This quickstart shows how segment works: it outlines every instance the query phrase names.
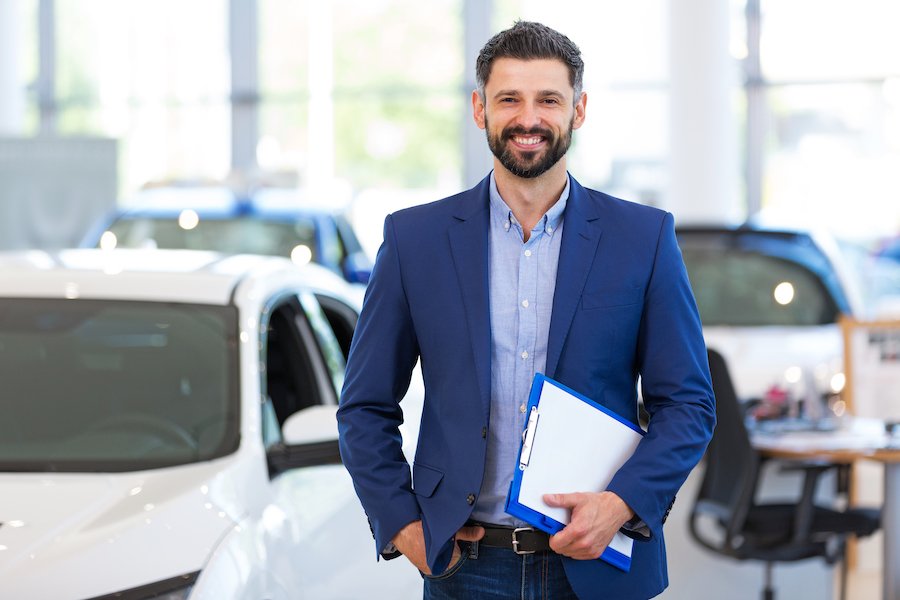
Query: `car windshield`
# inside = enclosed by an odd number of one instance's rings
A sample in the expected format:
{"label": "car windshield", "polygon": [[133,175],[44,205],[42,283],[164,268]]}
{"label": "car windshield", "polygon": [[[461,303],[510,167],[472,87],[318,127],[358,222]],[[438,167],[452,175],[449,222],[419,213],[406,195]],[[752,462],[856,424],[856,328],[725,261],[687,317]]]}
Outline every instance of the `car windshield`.
{"label": "car windshield", "polygon": [[295,256],[298,252],[305,255],[304,259],[317,262],[315,238],[315,225],[312,218],[294,217],[290,220],[270,220],[253,217],[219,218],[185,218],[184,213],[178,218],[124,217],[114,222],[109,229],[116,237],[116,247],[124,248],[197,249],[233,253],[244,253],[280,256]]}
{"label": "car windshield", "polygon": [[179,304],[75,300],[1,299],[0,312],[0,471],[44,471],[109,472],[148,469],[207,460],[235,451],[238,441],[236,312],[233,308]]}
{"label": "car windshield", "polygon": [[705,326],[810,326],[835,323],[839,315],[838,307],[819,278],[814,273],[798,263],[745,249],[735,248],[692,247],[688,244],[682,244],[683,255],[702,321]]}

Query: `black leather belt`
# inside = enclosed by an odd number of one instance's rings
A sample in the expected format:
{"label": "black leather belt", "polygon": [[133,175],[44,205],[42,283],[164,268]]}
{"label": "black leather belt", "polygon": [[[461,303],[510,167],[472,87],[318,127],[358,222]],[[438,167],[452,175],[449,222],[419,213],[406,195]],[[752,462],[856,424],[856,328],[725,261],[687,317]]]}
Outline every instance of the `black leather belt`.
{"label": "black leather belt", "polygon": [[484,537],[479,540],[479,544],[484,546],[510,549],[519,554],[531,554],[537,552],[552,551],[549,544],[549,534],[542,531],[527,527],[521,528],[504,527],[479,524],[485,531]]}

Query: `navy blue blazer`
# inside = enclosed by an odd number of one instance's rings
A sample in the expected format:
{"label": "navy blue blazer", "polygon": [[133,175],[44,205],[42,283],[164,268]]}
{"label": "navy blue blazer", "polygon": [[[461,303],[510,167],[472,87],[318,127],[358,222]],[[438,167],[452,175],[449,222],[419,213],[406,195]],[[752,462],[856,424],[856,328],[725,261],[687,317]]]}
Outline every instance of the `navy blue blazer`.
{"label": "navy blue blazer", "polygon": [[[472,189],[436,202],[399,211],[385,218],[384,234],[351,349],[338,417],[342,456],[373,529],[377,548],[381,551],[405,524],[423,519],[428,564],[434,573],[444,571],[451,557],[453,535],[468,520],[482,483],[490,415],[491,334],[488,273],[489,177]],[[568,579],[580,598],[650,598],[667,587],[663,524],[679,487],[702,456],[714,428],[715,410],[701,325],[669,213],[625,201],[582,187],[573,178],[566,210],[549,334],[546,374],[636,423],[638,419],[637,379],[640,375],[643,403],[650,416],[649,429],[633,455],[607,486],[624,500],[649,527],[650,538],[634,543],[631,570],[627,574],[599,560],[563,559]],[[401,402],[417,359],[421,360],[426,395],[412,473],[402,451],[398,427],[402,421]]]}

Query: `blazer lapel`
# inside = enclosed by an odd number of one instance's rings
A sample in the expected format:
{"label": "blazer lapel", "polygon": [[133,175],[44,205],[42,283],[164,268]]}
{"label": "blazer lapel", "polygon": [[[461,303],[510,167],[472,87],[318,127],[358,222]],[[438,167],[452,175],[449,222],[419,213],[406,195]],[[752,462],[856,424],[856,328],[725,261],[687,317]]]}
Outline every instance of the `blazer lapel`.
{"label": "blazer lapel", "polygon": [[596,221],[599,217],[590,202],[586,191],[571,177],[571,186],[564,219],[563,234],[560,250],[548,341],[546,372],[548,376],[554,377],[565,341],[581,297],[592,264],[596,253],[601,233],[600,223]]}
{"label": "blazer lapel", "polygon": [[490,380],[491,376],[490,361],[491,334],[488,268],[489,264],[488,245],[489,221],[488,178],[462,196],[454,216],[458,221],[448,229],[450,246],[457,277],[462,295],[469,336],[472,346],[476,376],[483,400],[487,405],[490,401]]}

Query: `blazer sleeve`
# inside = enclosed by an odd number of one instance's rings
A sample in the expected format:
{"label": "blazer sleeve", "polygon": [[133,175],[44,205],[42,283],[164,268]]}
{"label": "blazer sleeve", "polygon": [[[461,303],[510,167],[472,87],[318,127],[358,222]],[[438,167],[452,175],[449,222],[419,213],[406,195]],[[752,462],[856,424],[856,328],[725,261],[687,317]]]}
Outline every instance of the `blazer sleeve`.
{"label": "blazer sleeve", "polygon": [[384,241],[379,250],[349,354],[345,379],[337,415],[341,455],[370,523],[379,553],[389,547],[390,541],[403,526],[420,518],[420,509],[412,491],[410,467],[402,451],[402,443],[399,426],[403,421],[400,401],[408,388],[412,372],[418,357],[418,347],[405,292],[393,220],[390,214],[384,224]]}
{"label": "blazer sleeve", "polygon": [[650,416],[648,430],[634,454],[616,474],[607,489],[616,492],[648,526],[651,536],[660,535],[662,526],[674,501],[675,494],[704,453],[715,426],[715,404],[699,315],[675,235],[672,214],[666,213],[661,223],[653,267],[648,286],[638,335],[637,360],[644,405]]}

